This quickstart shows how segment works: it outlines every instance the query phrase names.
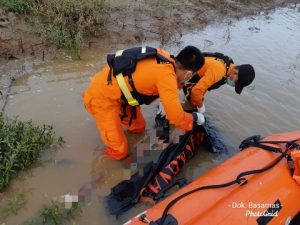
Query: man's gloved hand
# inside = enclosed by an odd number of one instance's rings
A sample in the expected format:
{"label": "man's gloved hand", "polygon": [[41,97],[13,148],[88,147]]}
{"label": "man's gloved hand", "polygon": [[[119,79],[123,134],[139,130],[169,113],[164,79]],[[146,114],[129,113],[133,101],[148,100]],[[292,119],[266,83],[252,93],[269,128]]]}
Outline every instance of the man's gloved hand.
{"label": "man's gloved hand", "polygon": [[203,114],[198,112],[193,112],[193,118],[195,123],[197,123],[197,125],[203,125],[205,122],[205,118]]}
{"label": "man's gloved hand", "polygon": [[197,108],[198,113],[202,113],[201,114],[205,113],[206,108],[205,107],[204,102],[201,107],[197,107]]}
{"label": "man's gloved hand", "polygon": [[158,104],[157,109],[158,109],[156,114],[162,117],[166,116],[166,114],[163,106],[161,102],[159,102],[159,106]]}

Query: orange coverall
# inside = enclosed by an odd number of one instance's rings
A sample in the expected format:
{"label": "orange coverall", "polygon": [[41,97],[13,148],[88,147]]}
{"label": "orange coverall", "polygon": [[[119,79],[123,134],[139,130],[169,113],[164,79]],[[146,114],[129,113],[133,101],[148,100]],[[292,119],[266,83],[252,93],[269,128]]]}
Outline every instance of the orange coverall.
{"label": "orange coverall", "polygon": [[191,104],[195,106],[202,106],[204,98],[204,96],[207,90],[213,85],[222,79],[224,76],[230,74],[233,68],[234,68],[234,64],[230,64],[230,66],[226,74],[226,64],[221,60],[215,59],[215,57],[205,57],[205,63],[202,68],[201,67],[198,71],[198,75],[200,76],[200,80],[197,83],[192,89],[191,96]]}
{"label": "orange coverall", "polygon": [[[131,126],[127,125],[131,116],[131,106],[126,106],[127,117],[121,120],[122,111],[121,106],[123,102],[121,98],[121,91],[117,82],[114,76],[112,76],[112,85],[107,85],[107,78],[110,66],[106,65],[102,70],[94,76],[87,90],[83,95],[84,104],[88,112],[92,114],[95,119],[98,130],[103,141],[106,145],[105,153],[113,159],[118,160],[125,158],[128,154],[128,143],[122,129],[122,123],[129,132],[143,132],[145,128],[145,121],[138,105],[136,110],[137,116],[132,122]],[[136,70],[132,74],[132,78],[137,91],[142,94],[149,95],[159,95],[167,116],[170,122],[180,129],[188,131],[192,129],[193,123],[193,118],[191,114],[184,112],[179,100],[178,87],[175,71],[172,64],[159,64],[154,57],[144,59],[137,62]],[[128,88],[132,90],[129,84],[126,75],[125,78]]]}

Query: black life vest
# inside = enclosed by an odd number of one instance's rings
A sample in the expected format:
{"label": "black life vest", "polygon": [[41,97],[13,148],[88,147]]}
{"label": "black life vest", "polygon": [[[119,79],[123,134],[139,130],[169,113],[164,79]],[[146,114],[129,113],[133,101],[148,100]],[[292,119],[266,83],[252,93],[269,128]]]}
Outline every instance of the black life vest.
{"label": "black life vest", "polygon": [[[219,88],[226,83],[227,76],[226,76],[231,64],[233,64],[234,63],[232,59],[230,57],[218,52],[212,53],[208,52],[204,52],[202,53],[204,57],[215,57],[215,59],[223,61],[226,67],[226,71],[222,79],[215,83],[211,86],[208,89],[208,91]],[[183,89],[185,95],[187,100],[190,100],[191,95],[191,91],[194,86],[198,83],[201,78],[200,76],[196,75],[189,80],[189,83],[184,86]]]}
{"label": "black life vest", "polygon": [[[226,83],[227,76],[226,76],[228,71],[230,67],[230,64],[234,64],[233,60],[230,57],[218,52],[213,53],[207,52],[203,52],[203,56],[206,57],[215,57],[215,59],[223,61],[226,67],[226,72],[221,80],[217,82],[207,89],[210,90],[208,91],[219,88],[220,87]],[[200,78],[199,75],[198,77]]]}
{"label": "black life vest", "polygon": [[[115,78],[118,74],[122,73],[123,75],[128,77],[129,84],[130,84],[132,89],[131,93],[132,97],[138,101],[138,105],[149,104],[153,101],[159,97],[159,95],[145,95],[138,92],[135,87],[132,77],[132,73],[135,71],[137,62],[146,58],[155,57],[157,61],[157,63],[162,64],[170,64],[170,63],[174,66],[172,62],[166,57],[159,53],[157,48],[148,47],[137,47],[124,50],[120,56],[116,56],[116,54],[111,54],[107,55],[107,62],[110,68],[107,80],[109,86],[111,84],[112,74]],[[122,98],[124,102],[128,102],[123,92],[122,93]]]}

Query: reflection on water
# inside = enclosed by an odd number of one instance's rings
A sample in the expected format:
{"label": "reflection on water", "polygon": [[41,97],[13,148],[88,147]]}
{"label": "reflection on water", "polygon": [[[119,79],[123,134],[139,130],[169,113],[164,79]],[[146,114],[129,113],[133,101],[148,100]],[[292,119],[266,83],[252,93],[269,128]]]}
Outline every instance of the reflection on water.
{"label": "reflection on water", "polygon": [[[84,109],[81,98],[81,94],[86,88],[92,74],[99,70],[105,63],[105,53],[115,51],[115,49],[108,49],[102,52],[94,50],[85,53],[82,61],[71,61],[67,58],[57,59],[50,62],[10,62],[9,69],[2,67],[3,73],[13,75],[24,74],[16,82],[12,90],[12,95],[7,106],[7,115],[18,115],[22,119],[32,118],[35,123],[46,123],[55,125],[57,133],[63,136],[67,143],[64,149],[57,152],[53,161],[30,171],[30,174],[25,174],[12,183],[11,190],[25,190],[27,203],[25,208],[18,215],[7,218],[6,224],[20,224],[26,219],[38,215],[38,210],[57,196],[73,192],[101,175],[84,206],[83,214],[78,220],[78,224],[100,225],[111,224],[118,224],[143,210],[147,206],[140,204],[118,221],[106,215],[104,204],[104,197],[109,192],[110,188],[123,178],[125,173],[123,162],[113,162],[104,157],[102,151],[103,145],[100,141],[94,121]],[[234,154],[240,141],[244,138],[254,134],[267,135],[273,133],[299,129],[300,102],[299,98],[300,94],[300,17],[297,9],[283,9],[269,15],[264,14],[234,22],[227,22],[209,27],[202,31],[182,36],[182,46],[164,46],[165,49],[174,54],[185,45],[189,44],[198,46],[204,51],[219,51],[232,57],[236,64],[250,63],[254,65],[256,72],[256,78],[253,85],[244,89],[243,95],[237,95],[232,88],[225,86],[215,91],[210,92],[205,96],[206,115],[216,128],[224,134],[224,141],[229,146],[230,154]],[[201,149],[201,154],[192,160],[181,175],[192,179],[226,159],[229,155],[216,155]],[[146,135],[151,135],[154,117],[153,106],[145,106],[143,110],[148,126],[145,134],[137,135],[127,134],[131,147]],[[160,45],[154,42],[145,44]]]}
{"label": "reflection on water", "polygon": [[[254,65],[256,72],[256,78],[253,85],[244,89],[242,95],[238,95],[229,87],[223,87],[216,91],[209,92],[206,98],[207,115],[218,129],[227,133],[232,141],[234,147],[245,137],[256,133],[264,135],[277,132],[281,132],[298,129],[300,124],[298,117],[300,110],[299,103],[300,85],[300,35],[298,31],[300,27],[299,12],[293,9],[280,10],[271,15],[263,15],[253,18],[245,19],[237,23],[231,24],[229,32],[227,25],[214,27],[210,27],[199,33],[185,36],[184,39],[185,43],[194,43],[199,46],[203,46],[202,51],[220,51],[232,57],[236,64],[250,63]],[[225,38],[228,31],[230,34],[230,42]],[[205,44],[208,39],[212,44],[208,46]]]}

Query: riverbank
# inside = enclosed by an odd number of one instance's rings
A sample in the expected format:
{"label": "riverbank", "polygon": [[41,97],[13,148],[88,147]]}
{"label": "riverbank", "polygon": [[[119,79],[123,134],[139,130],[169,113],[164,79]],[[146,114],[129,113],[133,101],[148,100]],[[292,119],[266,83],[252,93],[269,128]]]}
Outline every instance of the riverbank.
{"label": "riverbank", "polygon": [[[174,2],[169,0],[161,1],[144,1],[140,0],[132,1],[104,1],[105,9],[100,11],[98,17],[97,21],[93,23],[93,29],[88,31],[84,30],[82,44],[83,49],[90,48],[97,48],[103,46],[111,46],[114,50],[114,46],[119,44],[126,45],[139,45],[146,41],[153,40],[160,40],[161,47],[170,42],[176,43],[184,33],[201,29],[210,24],[225,21],[229,24],[244,17],[260,14],[267,16],[274,9],[280,7],[296,7],[297,0],[250,1],[230,0],[198,1],[194,0],[190,1],[178,1]],[[0,55],[1,63],[6,63],[8,60],[19,59],[26,57],[30,57],[42,59],[53,57],[58,53],[59,47],[51,43],[45,36],[34,34],[33,32],[35,28],[32,21],[35,21],[34,15],[9,12],[2,7],[0,10]],[[44,25],[45,27],[54,22],[45,20]]]}

